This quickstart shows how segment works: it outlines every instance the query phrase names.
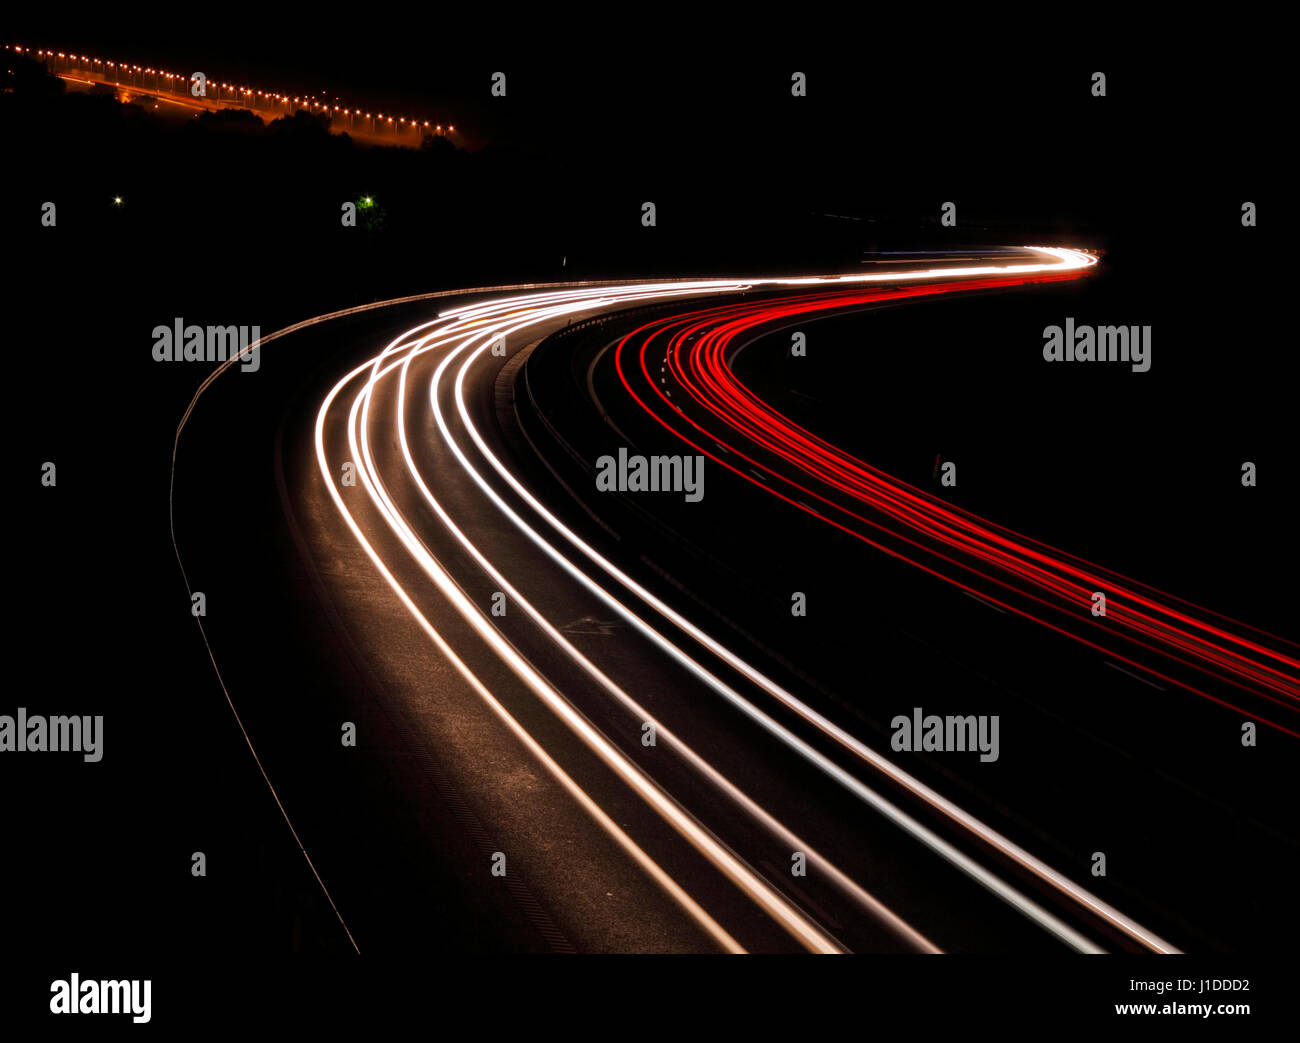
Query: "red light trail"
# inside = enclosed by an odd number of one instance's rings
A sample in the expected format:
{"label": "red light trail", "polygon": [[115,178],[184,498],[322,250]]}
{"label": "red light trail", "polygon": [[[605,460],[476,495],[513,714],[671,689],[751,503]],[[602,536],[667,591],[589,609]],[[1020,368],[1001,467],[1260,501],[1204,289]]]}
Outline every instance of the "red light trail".
{"label": "red light trail", "polygon": [[[700,453],[772,495],[959,588],[1103,652],[1147,674],[1176,685],[1299,739],[1292,720],[1283,723],[1224,699],[1188,680],[1131,657],[1135,646],[1293,713],[1300,713],[1300,646],[1143,584],[987,520],[888,475],[796,423],[757,396],[738,379],[727,356],[742,336],[752,339],[759,329],[795,318],[901,299],[1079,278],[1087,269],[1067,273],[955,280],[905,288],[857,289],[723,306],[652,321],[621,339],[614,354],[620,380],[633,399],[662,425]],[[813,508],[710,450],[710,441],[787,489],[819,503]],[[687,409],[651,376],[651,355],[684,391]],[[1105,618],[1095,620],[1091,614],[1093,592],[1106,596]]]}

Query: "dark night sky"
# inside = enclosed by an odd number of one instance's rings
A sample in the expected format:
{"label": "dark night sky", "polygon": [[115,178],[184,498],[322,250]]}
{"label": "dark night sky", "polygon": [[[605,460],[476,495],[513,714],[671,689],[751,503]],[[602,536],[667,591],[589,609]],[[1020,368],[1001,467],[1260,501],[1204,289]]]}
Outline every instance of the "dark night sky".
{"label": "dark night sky", "polygon": [[[507,10],[476,15],[359,10],[356,19],[318,13],[275,20],[259,10],[246,22],[237,4],[209,24],[189,21],[175,7],[155,23],[76,19],[51,31],[49,20],[17,17],[5,29],[5,41],[71,48],[204,71],[281,89],[320,90],[374,105],[405,106],[460,125],[470,143],[515,144],[558,154],[576,166],[605,163],[692,164],[698,177],[743,173],[756,161],[788,168],[804,162],[880,165],[873,145],[908,130],[909,155],[890,155],[889,164],[920,165],[957,156],[968,139],[1005,147],[1008,164],[1032,156],[1053,164],[1140,168],[1140,154],[1117,154],[1092,140],[1065,140],[1053,130],[1065,110],[1092,100],[1079,88],[1097,68],[1109,71],[1112,107],[1124,109],[1125,122],[1175,140],[1230,137],[1243,164],[1270,141],[1253,108],[1269,74],[1266,62],[1206,65],[1194,50],[1170,46],[1158,52],[1119,32],[1094,45],[1079,33],[1042,35],[1033,45],[1009,36],[996,47],[964,48],[956,31],[916,32],[848,25],[833,32],[830,18],[793,30],[751,17],[693,19],[671,31],[657,10],[637,22],[612,7],[576,28],[541,19],[501,41],[503,26],[518,24]],[[788,92],[794,69],[809,75],[809,96],[796,102]],[[508,73],[507,98],[489,97],[490,76],[497,70]]]}

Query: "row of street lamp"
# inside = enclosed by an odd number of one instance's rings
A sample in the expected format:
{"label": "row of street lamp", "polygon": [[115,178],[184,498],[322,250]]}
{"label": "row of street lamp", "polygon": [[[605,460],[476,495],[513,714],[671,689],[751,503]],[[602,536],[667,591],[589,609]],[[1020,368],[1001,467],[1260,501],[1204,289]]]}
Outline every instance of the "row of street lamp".
{"label": "row of street lamp", "polygon": [[[408,128],[418,133],[422,130],[443,134],[443,125],[420,120],[368,112],[356,108],[316,101],[306,96],[292,96],[210,80],[205,86],[216,91],[216,102],[261,107],[268,103],[292,112],[294,106],[333,117],[337,114],[347,118],[349,128],[355,129],[358,120],[368,125],[371,133],[377,134],[382,130],[391,129],[397,134]],[[189,94],[191,78],[157,69],[50,50],[26,48],[6,44],[4,49],[19,53],[33,54],[55,66],[62,62],[66,67],[115,76],[125,76],[130,82],[126,85],[139,90],[147,89],[144,77],[153,76],[153,90]],[[445,132],[455,133],[455,125],[448,125]],[[114,85],[124,86],[118,79]]]}

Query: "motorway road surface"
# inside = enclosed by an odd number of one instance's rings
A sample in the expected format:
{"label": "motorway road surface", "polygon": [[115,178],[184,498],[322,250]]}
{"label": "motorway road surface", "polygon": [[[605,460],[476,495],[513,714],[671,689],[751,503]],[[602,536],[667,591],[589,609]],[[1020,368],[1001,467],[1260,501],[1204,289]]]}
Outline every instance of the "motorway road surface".
{"label": "motorway road surface", "polygon": [[[518,423],[517,376],[533,348],[553,331],[612,311],[679,300],[685,312],[755,300],[940,285],[952,292],[986,283],[1086,273],[1096,258],[1076,251],[1025,251],[1017,255],[870,272],[855,282],[710,280],[471,293],[394,306],[418,318],[381,342],[356,334],[377,325],[371,317],[330,319],[285,335],[302,340],[349,322],[348,368],[334,360],[282,420],[276,477],[283,517],[322,607],[300,606],[329,622],[320,644],[344,649],[366,679],[350,692],[364,745],[377,731],[397,737],[377,756],[405,764],[402,785],[422,786],[421,760],[437,762],[438,791],[465,805],[449,829],[481,833],[461,854],[460,886],[476,894],[505,894],[537,934],[515,946],[588,951],[1178,951],[1171,942],[1089,891],[1084,880],[1050,865],[813,709],[766,664],[736,650],[629,575],[530,491],[540,445]],[[281,787],[286,818],[303,815],[303,845],[336,853],[313,859],[326,888],[343,849],[311,807],[312,789],[292,780],[294,756],[270,749],[288,733],[265,723],[268,776]],[[229,698],[265,722],[275,717],[275,692],[255,691],[257,669],[230,669]],[[422,855],[412,846],[409,859],[393,861],[388,916],[401,916],[403,893],[415,906]],[[203,558],[205,521],[182,509],[175,530],[181,562]],[[336,896],[342,920],[366,900],[355,882]],[[293,339],[265,338],[263,367],[294,350]],[[203,624],[218,665],[229,652],[215,621]],[[236,402],[247,377],[231,375],[222,390]],[[192,423],[216,423],[217,405],[203,404]],[[505,856],[506,876],[491,875],[497,854]],[[685,405],[686,369],[675,384]],[[184,473],[186,433],[176,468]]]}

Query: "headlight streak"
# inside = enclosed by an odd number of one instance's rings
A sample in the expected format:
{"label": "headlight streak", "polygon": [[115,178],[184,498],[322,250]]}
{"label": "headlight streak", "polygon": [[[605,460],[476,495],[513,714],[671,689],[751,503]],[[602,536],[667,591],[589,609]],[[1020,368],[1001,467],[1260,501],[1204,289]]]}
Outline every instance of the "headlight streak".
{"label": "headlight streak", "polygon": [[[805,945],[818,952],[842,951],[840,946],[823,933],[729,850],[705,830],[587,720],[505,640],[488,618],[446,573],[407,524],[384,488],[368,446],[368,413],[372,389],[380,377],[400,365],[399,402],[404,401],[406,372],[412,359],[442,343],[417,342],[400,363],[394,362],[381,372],[378,359],[366,389],[356,401],[361,404],[360,420],[356,420],[356,403],[348,431],[354,457],[365,462],[359,472],[369,493],[382,502],[382,510],[392,529],[424,570],[439,586],[466,619],[540,699],[637,792],[737,885]],[[500,322],[461,343],[464,347],[482,340],[486,348],[497,337],[521,327],[507,328],[507,323]],[[587,301],[572,305],[538,310],[528,325],[556,315],[592,307]],[[466,547],[470,546],[420,480],[421,489],[447,527]],[[416,473],[399,412],[399,435],[409,471]],[[621,300],[631,302],[647,296],[628,293]],[[455,588],[455,596],[448,592],[447,583]],[[482,325],[482,319],[469,325]]]}
{"label": "headlight streak", "polygon": [[[518,481],[491,451],[472,422],[464,399],[464,381],[470,364],[486,350],[485,344],[461,365],[455,384],[460,417],[480,453],[518,496],[580,552],[628,590],[737,671],[865,761],[988,844],[1128,936],[1154,951],[1172,953],[1178,949],[1008,840],[816,712],[690,622],[596,551],[555,517]],[[698,664],[605,591],[560,554],[524,522],[472,468],[453,442],[449,445],[480,487],[538,547],[658,646],[747,715],[829,775],[1004,900],[1080,951],[1100,951],[1096,946],[1011,887],[996,878],[918,822],[882,798],[753,705]],[[1047,251],[1063,260],[1059,266],[1010,266],[996,271],[1031,268],[1036,272],[1083,268],[1095,263],[1095,258],[1072,251]],[[780,285],[784,280],[755,280],[753,284]],[[888,282],[907,278],[910,273],[891,273]],[[946,271],[920,273],[923,278],[934,278]],[[437,386],[430,391],[437,416]],[[986,274],[982,267],[973,274]]]}
{"label": "headlight streak", "polygon": [[[848,877],[813,848],[759,806],[676,735],[670,728],[637,702],[581,653],[498,571],[456,525],[422,479],[410,450],[405,421],[406,383],[410,364],[417,356],[447,342],[426,343],[422,340],[408,350],[400,364],[398,430],[400,447],[410,475],[444,526],[507,595],[511,604],[521,607],[542,631],[639,721],[652,723],[660,740],[673,748],[696,769],[768,829],[790,850],[803,851],[810,861],[865,910],[885,923],[899,936],[919,951],[939,952],[938,948]],[[576,306],[569,305],[548,309],[527,322],[508,328],[501,323],[484,335],[491,339],[565,312],[591,309],[591,303],[583,302]],[[366,465],[391,511],[394,523],[401,526],[404,538],[421,542],[404,522],[386,492],[367,450]],[[437,416],[439,427],[449,445],[453,441],[442,416]],[[427,548],[415,555],[426,571],[430,571]],[[663,297],[663,292],[649,295],[627,295],[626,302],[647,296]],[[476,337],[463,342],[462,347],[471,347]],[[445,362],[434,379],[436,385],[445,367]],[[367,431],[366,418],[362,416],[361,431]]]}
{"label": "headlight streak", "polygon": [[[1067,944],[1081,952],[1105,951],[1028,897],[990,873],[968,856],[887,800],[763,712],[697,662],[587,576],[533,530],[478,474],[453,441],[448,445],[479,486],[517,527],[561,567],[666,653],[756,723],[949,862]],[[565,538],[624,586],[756,683],[766,682],[773,695],[784,691],[685,619],[621,571],[560,522],[503,467],[474,427],[464,400],[464,381],[469,365],[490,347],[485,343],[466,359],[457,373],[455,390],[460,416],[476,446],[514,491]],[[434,379],[431,396],[441,432],[448,437],[437,401],[437,381],[453,356],[464,350],[463,345],[445,359]],[[808,719],[835,727],[786,692],[786,704]],[[981,831],[985,840],[999,836],[954,807],[956,820],[969,819],[968,828]],[[888,768],[890,776],[901,782],[905,774],[871,751]],[[1086,904],[1101,916],[1105,905],[1094,898]],[[1105,918],[1114,922],[1128,919],[1113,909]],[[857,753],[868,750],[844,733]],[[1001,849],[1009,854],[1013,847],[1005,840]],[[944,800],[931,792],[931,804]],[[923,794],[917,782],[912,791]]]}
{"label": "headlight streak", "polygon": [[[341,318],[406,304],[477,294],[540,290],[554,292],[560,287],[578,288],[589,286],[586,282],[517,284],[508,286],[472,287],[428,292],[348,307],[310,317],[281,328],[260,338],[258,345],[263,346],[296,332]],[[222,673],[201,618],[196,617],[196,623],[219,685],[242,736],[267,787],[310,871],[335,914],[353,950],[360,953],[359,946],[304,844],[247,731]],[[181,438],[197,405],[215,381],[242,360],[237,353],[214,367],[198,385],[177,424],[172,448],[168,491],[169,531],[175,557],[188,597],[194,593],[180,549],[175,512],[176,471]],[[602,281],[591,293],[600,293],[612,286],[632,284],[632,280]],[[689,285],[689,280],[664,280],[679,285]]]}
{"label": "headlight streak", "polygon": [[[330,406],[344,387],[372,366],[367,362],[353,370],[331,390],[318,413],[315,435],[317,459],[330,496],[345,523],[381,575],[440,652],[466,680],[493,712],[550,773],[651,878],[671,896],[728,952],[739,953],[744,949],[627,835],[563,769],[490,692],[431,624],[385,565],[345,506],[329,470],[324,444],[324,424]],[[349,416],[349,442],[355,443],[351,427],[356,411],[355,401]]]}
{"label": "headlight streak", "polygon": [[[508,307],[517,308],[550,300],[552,307],[530,319],[511,326],[501,322],[462,341],[439,365],[430,392],[435,415],[442,437],[479,487],[533,543],[633,626],[734,705],[911,834],[1057,936],[1081,951],[1101,950],[1012,888],[995,878],[926,828],[864,786],[734,692],[591,580],[533,530],[495,492],[470,464],[453,440],[438,403],[438,384],[453,359],[464,352],[470,352],[458,371],[454,390],[460,419],[480,452],[517,495],[600,568],[722,660],[895,780],[987,842],[1134,938],[1159,951],[1178,951],[1058,874],[841,731],[680,616],[568,531],[504,467],[490,451],[471,421],[464,397],[465,376],[471,364],[487,350],[494,336],[509,336],[522,328],[567,309],[584,311],[600,301],[606,304],[633,298],[632,287],[606,288],[569,296],[576,303],[563,307],[554,304],[561,293],[545,293],[470,306],[445,313],[435,323],[426,323],[397,339],[376,359],[354,370],[335,387],[317,417],[317,453],[331,496],[354,535],[386,580],[431,638],[503,720],[522,738],[528,733],[493,698],[420,613],[408,595],[401,589],[346,510],[326,464],[322,439],[324,417],[337,394],[369,366],[369,380],[349,415],[349,439],[356,457],[358,412],[361,424],[361,457],[366,465],[359,469],[372,501],[401,538],[413,539],[417,547],[407,547],[431,576],[441,569],[398,516],[385,492],[382,491],[367,473],[373,466],[365,439],[365,421],[371,392],[378,377],[401,365],[399,401],[404,409],[406,372],[413,355],[450,342],[456,330]],[[1095,259],[1072,251],[1044,250],[1061,263],[940,270],[834,279],[700,281],[695,283],[653,284],[637,288],[645,296],[696,294],[703,291],[732,290],[751,285],[811,285],[953,277],[956,275],[1008,274],[1014,271],[1060,271],[1095,264]],[[653,720],[633,701],[561,637],[541,616],[514,591],[512,598],[554,640],[576,657],[586,671],[641,719]],[[482,567],[505,587],[504,579],[452,524],[416,471],[402,423],[400,449],[423,495],[443,522]],[[490,643],[495,629],[444,573],[439,588]],[[436,324],[461,319],[461,327],[448,327],[446,339],[431,343],[434,333],[409,344],[403,344],[413,333]],[[577,787],[533,740],[528,745],[572,792]],[[382,359],[404,347],[409,351],[403,361],[380,369]],[[535,675],[530,683],[535,692],[547,682]],[[639,852],[630,838],[619,838],[624,847]],[[589,797],[582,804],[596,814]],[[706,764],[702,770],[717,783]],[[662,876],[648,870],[663,885]],[[533,669],[521,661],[525,673]],[[513,648],[502,656],[508,660]]]}
{"label": "headlight streak", "polygon": [[[461,615],[536,696],[644,800],[754,901],[812,952],[840,952],[844,950],[691,817],[568,703],[501,635],[411,531],[379,482],[365,432],[371,393],[378,379],[398,366],[398,361],[381,370],[382,361],[413,331],[408,331],[374,360],[356,369],[336,385],[317,415],[317,459],[335,504],[378,568],[438,647],[467,678],[474,677],[465,662],[456,656],[380,560],[345,507],[333,481],[324,452],[323,433],[324,419],[336,395],[364,369],[371,369],[368,381],[353,403],[348,418],[348,441],[366,492],[399,539]],[[602,811],[591,799],[533,739],[527,745],[572,794],[582,794],[582,803],[616,840],[729,951],[742,951],[738,944]],[[518,735],[527,733],[475,677],[474,688]],[[486,338],[485,348],[500,328],[500,324],[470,338],[470,342]],[[414,347],[427,349],[447,342],[427,343],[432,337],[417,341]],[[591,306],[582,301],[575,307],[551,309],[556,314]]]}

